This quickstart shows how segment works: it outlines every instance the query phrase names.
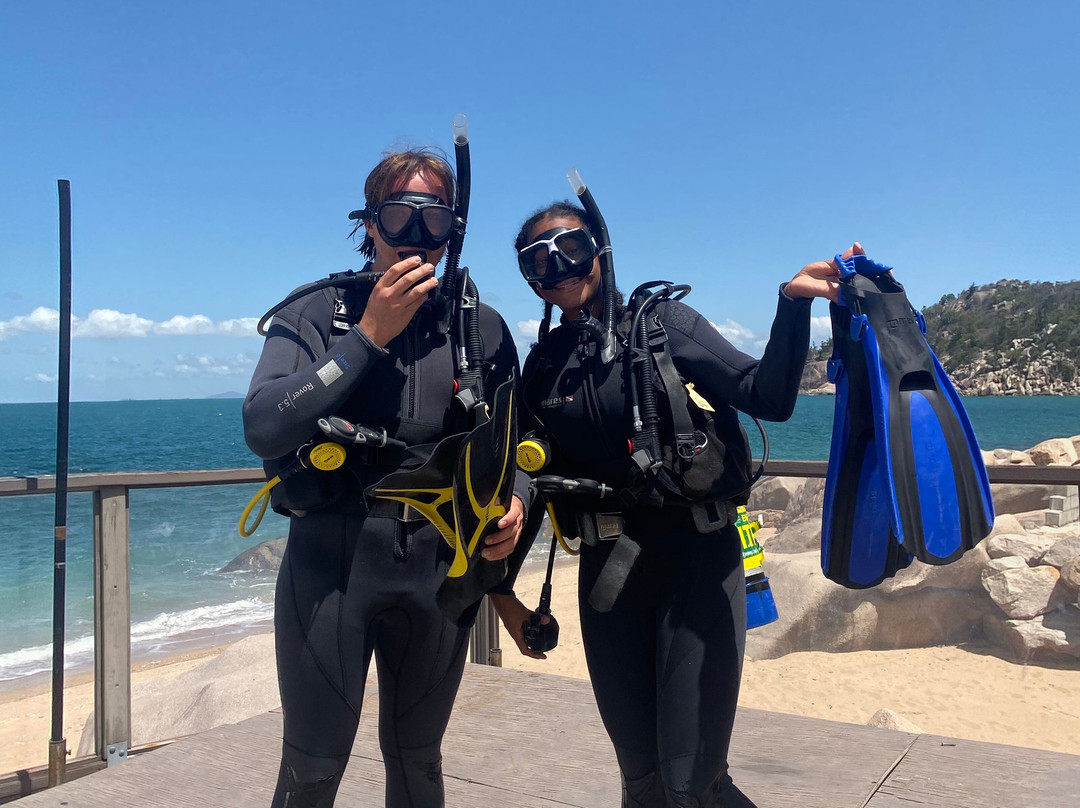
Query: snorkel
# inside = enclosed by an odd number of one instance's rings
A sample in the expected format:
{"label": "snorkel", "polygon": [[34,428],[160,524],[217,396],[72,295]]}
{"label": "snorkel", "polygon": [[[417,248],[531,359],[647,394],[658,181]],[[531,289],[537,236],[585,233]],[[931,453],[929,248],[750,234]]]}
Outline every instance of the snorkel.
{"label": "snorkel", "polygon": [[466,230],[471,188],[471,164],[469,146],[467,117],[463,114],[456,114],[452,120],[456,167],[457,193],[454,210],[455,220],[448,244],[443,279],[444,288],[452,292],[457,281],[457,274]]}
{"label": "snorkel", "polygon": [[602,323],[583,310],[581,317],[572,323],[575,328],[589,332],[598,342],[600,346],[599,356],[605,365],[614,359],[616,350],[614,326],[616,299],[616,288],[611,243],[605,221],[591,193],[575,167],[571,167],[567,173],[567,179],[598,232],[593,234],[599,247],[599,256],[601,271],[601,286],[603,297]]}
{"label": "snorkel", "polygon": [[467,116],[457,113],[452,120],[458,194],[454,206],[455,219],[448,244],[441,289],[443,296],[451,301],[456,339],[456,353],[455,398],[475,419],[476,425],[485,421],[489,418],[482,384],[483,346],[479,329],[479,294],[466,266],[459,269],[460,258],[467,226],[471,187],[471,166]]}

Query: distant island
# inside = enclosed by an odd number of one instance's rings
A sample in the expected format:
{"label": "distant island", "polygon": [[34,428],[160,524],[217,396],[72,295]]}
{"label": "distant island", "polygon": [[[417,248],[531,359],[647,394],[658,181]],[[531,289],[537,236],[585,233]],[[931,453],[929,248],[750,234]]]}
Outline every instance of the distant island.
{"label": "distant island", "polygon": [[245,398],[245,394],[234,391],[228,391],[212,395],[206,397],[206,399],[228,399]]}
{"label": "distant island", "polygon": [[[1048,282],[1004,280],[979,287],[973,285],[959,295],[947,294],[935,304],[921,309],[926,321],[928,340],[961,395],[983,396],[990,395],[1080,395],[1080,281]],[[831,338],[811,351],[800,392],[829,394],[834,391],[826,376],[826,362],[832,351]]]}

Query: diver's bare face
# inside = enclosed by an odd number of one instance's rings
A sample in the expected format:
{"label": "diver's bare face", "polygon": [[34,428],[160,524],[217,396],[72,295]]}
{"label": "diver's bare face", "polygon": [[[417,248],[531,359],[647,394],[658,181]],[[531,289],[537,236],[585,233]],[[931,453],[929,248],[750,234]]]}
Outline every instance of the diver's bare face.
{"label": "diver's bare face", "polygon": [[[372,269],[376,271],[385,271],[395,264],[414,256],[420,256],[423,262],[436,266],[445,254],[446,249],[445,245],[436,250],[426,250],[418,246],[403,245],[396,247],[392,247],[384,241],[374,221],[365,223],[367,233],[371,235],[375,245],[375,257]],[[437,181],[428,180],[422,173],[418,173],[406,182],[393,187],[393,192],[406,191],[414,191],[432,194],[443,200],[449,199],[446,189]]]}
{"label": "diver's bare face", "polygon": [[[599,293],[601,276],[599,258],[595,258],[590,272],[587,276],[568,279],[561,282],[552,290],[542,289],[538,292],[541,298],[559,308],[570,318],[577,318],[582,308],[588,308],[594,316],[599,316],[602,306]],[[545,217],[537,222],[529,231],[528,243],[536,241],[542,234],[556,228],[572,229],[585,226],[581,221],[573,217],[557,215]]]}

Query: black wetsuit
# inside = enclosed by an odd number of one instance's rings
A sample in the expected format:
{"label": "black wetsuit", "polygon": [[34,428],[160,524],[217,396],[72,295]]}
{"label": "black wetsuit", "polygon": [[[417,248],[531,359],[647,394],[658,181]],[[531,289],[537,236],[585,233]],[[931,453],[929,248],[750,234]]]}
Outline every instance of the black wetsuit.
{"label": "black wetsuit", "polygon": [[[744,579],[739,536],[731,523],[718,532],[698,533],[689,509],[673,505],[621,507],[606,500],[565,497],[566,509],[621,514],[624,533],[642,548],[611,611],[599,612],[586,602],[615,542],[582,545],[579,573],[579,608],[586,657],[599,710],[616,751],[624,783],[623,806],[750,806],[727,775],[727,757],[739,689],[746,624]],[[522,380],[523,400],[552,444],[552,465],[543,472],[596,479],[620,490],[633,476],[627,441],[632,432],[630,397],[621,355],[605,366],[579,332],[563,323],[526,358]],[[765,420],[786,420],[793,411],[809,341],[810,300],[790,300],[782,293],[770,339],[761,361],[736,351],[696,310],[675,301],[658,306],[676,369],[716,408],[717,430],[726,445],[745,440],[735,422],[732,407]]]}
{"label": "black wetsuit", "polygon": [[[440,746],[463,670],[469,628],[444,617],[434,597],[452,556],[437,530],[414,514],[407,519],[399,504],[377,500],[370,513],[360,491],[407,461],[401,450],[350,448],[348,468],[332,472],[308,471],[275,488],[275,509],[306,512],[291,517],[289,539],[278,579],[275,607],[277,664],[284,717],[283,753],[273,808],[324,808],[332,805],[356,733],[371,654],[376,656],[379,686],[380,741],[386,768],[386,805],[395,808],[444,805]],[[274,317],[244,405],[245,436],[251,449],[265,460],[269,476],[290,462],[297,448],[315,435],[317,418],[335,414],[364,426],[383,427],[408,445],[427,444],[472,427],[470,417],[454,402],[451,342],[435,328],[436,317],[427,303],[385,350],[373,344],[358,327],[331,328],[338,289],[327,288],[298,299]],[[517,373],[517,353],[506,325],[495,311],[482,305],[479,320],[487,368],[484,383],[487,401],[493,401],[496,386]],[[366,293],[355,292],[361,299],[351,301],[346,323],[358,323]],[[528,503],[527,490],[520,484],[517,492]]]}

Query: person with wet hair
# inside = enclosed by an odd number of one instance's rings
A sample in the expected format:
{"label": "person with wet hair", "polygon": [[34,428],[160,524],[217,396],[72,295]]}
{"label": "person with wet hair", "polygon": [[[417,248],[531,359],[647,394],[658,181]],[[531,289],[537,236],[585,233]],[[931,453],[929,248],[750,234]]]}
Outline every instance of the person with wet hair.
{"label": "person with wet hair", "polygon": [[[615,293],[615,357],[606,362],[599,341],[608,285],[601,263],[600,228],[585,209],[564,201],[538,210],[524,222],[515,240],[519,271],[545,305],[538,338],[525,361],[521,380],[522,425],[550,448],[550,459],[541,474],[597,481],[610,489],[606,496],[550,495],[562,533],[581,538],[578,589],[580,625],[589,672],[599,711],[616,752],[622,779],[624,808],[752,808],[753,804],[733,783],[728,770],[728,753],[736,711],[746,630],[746,596],[741,546],[734,523],[736,506],[745,503],[750,481],[750,449],[735,410],[766,420],[783,421],[792,414],[809,345],[811,299],[837,299],[836,261],[811,262],[779,289],[776,317],[761,360],[739,352],[698,312],[671,296],[645,311],[645,343],[631,341],[634,300],[624,307],[621,294]],[[661,425],[678,423],[674,407],[690,408],[683,385],[691,382],[711,410],[696,413],[702,432],[661,429],[655,463],[643,463],[641,447],[633,444],[636,414],[632,395],[641,363],[651,363]],[[543,657],[529,648],[527,627],[542,621],[514,595],[510,579],[492,596],[504,624],[524,655]],[[707,497],[690,489],[691,474],[678,475],[694,463],[711,463],[715,484]],[[511,569],[527,549],[524,541],[515,551]],[[550,327],[555,308],[562,318]],[[685,486],[672,492],[673,480]]]}
{"label": "person with wet hair", "polygon": [[[454,400],[454,330],[448,322],[453,310],[435,275],[454,225],[455,176],[448,162],[433,149],[389,153],[371,172],[365,184],[366,207],[356,215],[365,235],[360,249],[378,282],[340,287],[312,284],[310,294],[298,294],[274,316],[243,407],[245,437],[252,450],[264,459],[268,479],[296,461],[298,450],[320,435],[316,422],[335,416],[385,433],[386,445],[348,447],[345,465],[333,471],[302,470],[272,490],[274,509],[290,517],[289,539],[277,581],[274,622],[278,671],[284,718],[283,748],[272,808],[330,808],[353,747],[372,655],[378,672],[379,738],[386,770],[385,803],[389,808],[436,808],[444,804],[440,746],[462,675],[475,605],[455,620],[443,613],[435,598],[454,557],[436,527],[399,501],[364,497],[364,489],[393,472],[418,466],[417,449],[473,428],[473,416]],[[486,401],[495,401],[495,388],[518,374],[517,351],[505,322],[494,310],[481,304],[478,314]],[[481,552],[490,561],[505,558],[515,546],[528,496],[526,477]]]}

